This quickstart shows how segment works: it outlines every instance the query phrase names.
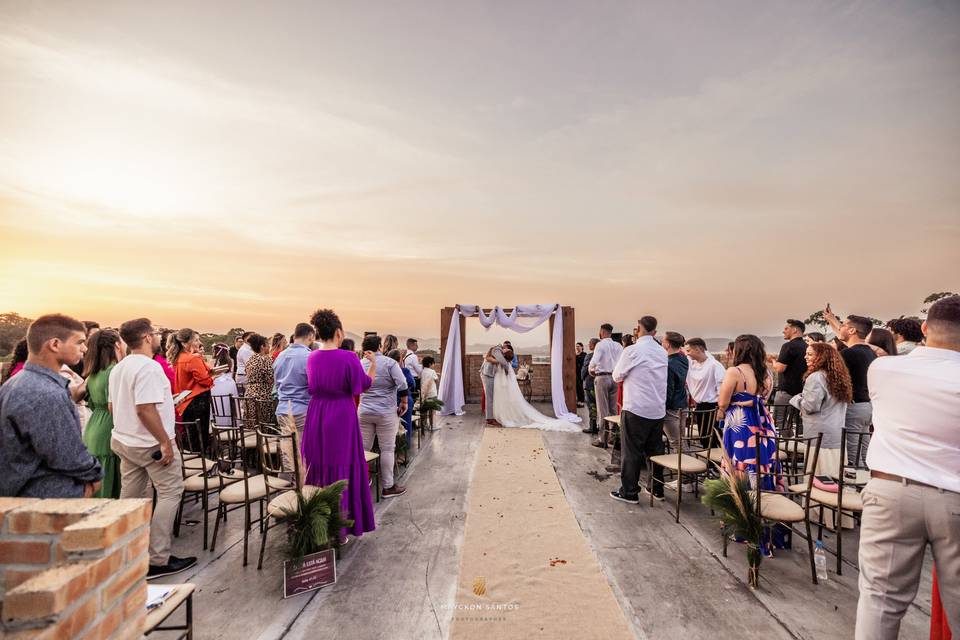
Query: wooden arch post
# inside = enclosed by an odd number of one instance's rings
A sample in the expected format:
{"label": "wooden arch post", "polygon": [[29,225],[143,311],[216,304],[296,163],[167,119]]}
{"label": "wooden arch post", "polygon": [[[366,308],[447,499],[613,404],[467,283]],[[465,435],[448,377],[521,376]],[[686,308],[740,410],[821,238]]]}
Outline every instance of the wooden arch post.
{"label": "wooden arch post", "polygon": [[[563,321],[563,359],[561,364],[562,368],[564,399],[569,412],[576,414],[577,410],[576,381],[576,358],[575,349],[576,339],[575,312],[573,307],[562,306],[559,311],[562,315]],[[440,313],[440,361],[442,365],[446,349],[450,325],[454,313],[455,307],[443,307]],[[466,318],[461,315],[459,320],[462,379],[466,382]],[[551,352],[552,348],[553,330],[556,313],[549,318],[549,337]],[[489,313],[490,309],[485,309],[483,313]],[[551,362],[552,367],[558,363]]]}

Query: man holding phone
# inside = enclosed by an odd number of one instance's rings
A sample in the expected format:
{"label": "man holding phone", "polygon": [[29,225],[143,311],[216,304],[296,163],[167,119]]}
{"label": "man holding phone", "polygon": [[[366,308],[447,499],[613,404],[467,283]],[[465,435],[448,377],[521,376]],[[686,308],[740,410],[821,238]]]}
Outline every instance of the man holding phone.
{"label": "man holding phone", "polygon": [[140,318],[123,323],[120,328],[120,335],[131,352],[112,369],[109,380],[109,398],[114,424],[111,447],[121,460],[121,498],[152,498],[152,487],[156,489],[157,499],[152,518],[150,533],[148,580],[180,572],[196,564],[196,557],[180,558],[171,555],[173,527],[183,491],[181,456],[174,439],[175,415],[170,386],[161,366],[153,358],[153,353],[160,340],[160,332],[154,329],[149,318]]}

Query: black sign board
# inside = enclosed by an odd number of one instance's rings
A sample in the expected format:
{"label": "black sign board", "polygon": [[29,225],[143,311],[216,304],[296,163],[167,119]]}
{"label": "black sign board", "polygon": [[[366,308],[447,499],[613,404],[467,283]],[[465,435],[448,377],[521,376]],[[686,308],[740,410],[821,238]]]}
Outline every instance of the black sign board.
{"label": "black sign board", "polygon": [[334,549],[330,549],[305,556],[302,565],[297,570],[293,567],[291,561],[284,561],[284,598],[290,597],[336,583],[337,578],[335,553]]}

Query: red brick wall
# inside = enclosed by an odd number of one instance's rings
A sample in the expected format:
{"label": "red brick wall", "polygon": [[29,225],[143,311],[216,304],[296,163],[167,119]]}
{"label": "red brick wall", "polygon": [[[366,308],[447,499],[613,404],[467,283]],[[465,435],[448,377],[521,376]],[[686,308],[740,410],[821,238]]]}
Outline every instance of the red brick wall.
{"label": "red brick wall", "polygon": [[[531,393],[533,402],[547,402],[551,400],[551,367],[549,363],[532,364],[532,355],[519,355],[520,366],[531,365]],[[479,371],[484,358],[483,354],[466,354],[466,378],[464,384],[465,401],[469,403],[479,403],[482,389]]]}
{"label": "red brick wall", "polygon": [[149,500],[102,500],[98,499],[42,500],[27,498],[0,498],[0,636],[40,640],[68,638],[99,640],[141,637],[146,616],[146,581],[151,505]]}

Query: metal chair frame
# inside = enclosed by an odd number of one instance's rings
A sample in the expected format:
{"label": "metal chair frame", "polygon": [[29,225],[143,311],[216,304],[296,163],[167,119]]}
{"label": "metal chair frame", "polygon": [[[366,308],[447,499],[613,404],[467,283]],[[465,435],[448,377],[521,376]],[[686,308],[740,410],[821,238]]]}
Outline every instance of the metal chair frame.
{"label": "metal chair frame", "polygon": [[[838,471],[839,478],[837,478],[838,488],[836,507],[822,503],[814,499],[813,503],[819,510],[819,518],[817,539],[822,542],[823,522],[824,510],[834,513],[834,526],[837,539],[837,547],[835,551],[823,545],[826,551],[836,556],[836,570],[838,575],[842,575],[842,555],[843,515],[849,515],[854,521],[855,525],[860,521],[861,513],[848,507],[845,512],[843,505],[844,487],[853,486],[858,493],[863,487],[856,483],[857,471],[870,471],[863,460],[862,452],[865,439],[868,443],[872,434],[865,432],[851,431],[844,427],[841,431],[841,442],[840,451],[841,467]],[[851,464],[847,462],[847,435],[855,436],[857,442],[855,462]],[[846,475],[853,471],[853,483]]]}
{"label": "metal chair frame", "polygon": [[[822,435],[786,438],[756,434],[756,460],[760,461],[762,444],[773,438],[776,451],[780,451],[781,445],[785,445],[788,455],[786,460],[780,461],[776,471],[762,471],[757,464],[754,489],[756,515],[763,521],[775,524],[787,524],[791,539],[795,532],[807,541],[812,582],[818,584],[814,559],[813,538],[811,532],[810,518],[811,494],[816,465],[820,450]],[[805,535],[795,530],[792,522],[781,522],[762,516],[763,494],[780,495],[799,502],[804,514]],[[802,492],[786,493],[762,489],[764,477],[773,477],[775,485],[778,477],[784,479],[787,486],[805,485]],[[809,464],[800,461],[798,455],[801,442],[806,453],[813,449],[813,453]],[[727,539],[724,535],[724,555],[726,555]],[[792,450],[794,456],[789,455]]]}
{"label": "metal chair frame", "polygon": [[[695,497],[699,497],[699,484],[700,478],[708,473],[710,467],[709,460],[698,454],[709,454],[710,446],[713,440],[714,434],[712,428],[708,436],[708,444],[704,447],[699,429],[694,429],[695,423],[691,418],[692,411],[684,410],[681,413],[681,435],[679,439],[679,446],[676,452],[670,451],[670,445],[668,440],[667,445],[668,452],[664,456],[672,456],[676,453],[676,469],[666,466],[655,461],[656,455],[649,460],[650,466],[647,489],[650,496],[650,506],[654,504],[653,487],[655,480],[653,470],[654,466],[663,466],[665,470],[676,476],[677,488],[677,495],[675,515],[675,521],[679,523],[683,489],[683,478],[693,476],[694,492]],[[683,456],[705,463],[703,471],[685,472],[683,470]]]}
{"label": "metal chair frame", "polygon": [[[260,458],[260,467],[265,479],[266,492],[261,505],[269,505],[272,500],[287,492],[299,492],[303,490],[296,433],[285,433],[278,426],[261,424],[257,430],[257,448]],[[269,509],[261,528],[261,542],[257,569],[262,570],[267,534],[270,529],[282,523],[283,518],[269,515]],[[293,469],[286,468],[283,452],[286,443],[292,452],[292,461]],[[271,478],[283,480],[282,475],[292,473],[292,486],[284,486],[279,482],[271,482]]]}

